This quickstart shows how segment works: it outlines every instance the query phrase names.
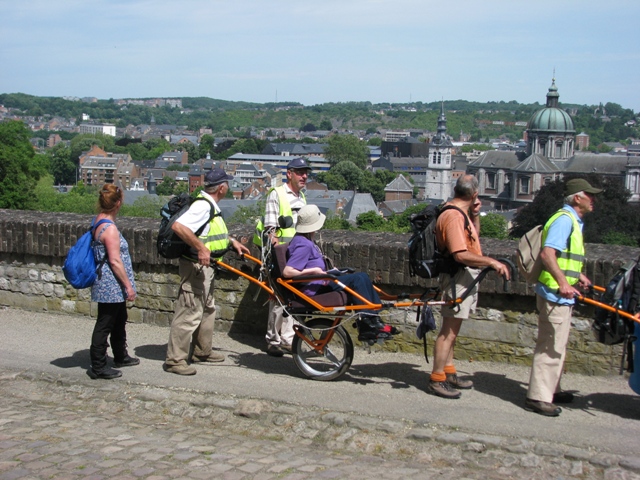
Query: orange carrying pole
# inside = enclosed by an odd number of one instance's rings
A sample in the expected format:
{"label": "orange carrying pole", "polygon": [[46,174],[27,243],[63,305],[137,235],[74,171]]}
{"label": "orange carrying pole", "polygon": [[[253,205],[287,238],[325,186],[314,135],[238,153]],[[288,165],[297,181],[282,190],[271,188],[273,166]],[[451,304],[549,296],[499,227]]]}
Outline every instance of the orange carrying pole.
{"label": "orange carrying pole", "polygon": [[633,315],[629,313],[614,307],[583,296],[576,296],[576,299],[581,302],[601,308],[618,314],[621,316],[634,321],[640,324],[640,319]]}

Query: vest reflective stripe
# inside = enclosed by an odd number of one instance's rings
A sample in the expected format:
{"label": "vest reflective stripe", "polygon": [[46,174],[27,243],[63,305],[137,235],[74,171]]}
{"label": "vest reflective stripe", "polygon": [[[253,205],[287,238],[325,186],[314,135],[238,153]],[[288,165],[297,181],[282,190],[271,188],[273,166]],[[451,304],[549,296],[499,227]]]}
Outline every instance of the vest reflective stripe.
{"label": "vest reflective stripe", "polygon": [[[293,215],[290,203],[287,198],[287,193],[284,186],[272,188],[268,193],[267,197],[275,190],[278,196],[279,216],[288,217]],[[296,233],[294,225],[292,227],[284,229],[276,228],[276,235],[278,238],[278,243],[281,244],[288,243]],[[256,230],[253,241],[255,245],[262,246],[262,241],[261,240],[264,229],[264,219],[261,219],[256,226]],[[306,205],[306,199],[303,193],[301,191],[300,196]]]}
{"label": "vest reflective stripe", "polygon": [[[201,235],[199,238],[210,251],[219,251],[227,249],[229,244],[228,231],[225,223],[221,215],[217,215],[209,222],[209,229],[207,235]],[[223,257],[218,257],[215,259],[219,259]]]}
{"label": "vest reflective stripe", "polygon": [[[557,256],[557,262],[559,267],[566,277],[569,284],[573,285],[577,283],[582,269],[585,257],[585,252],[582,232],[579,224],[576,218],[569,212],[565,210],[560,210],[553,215],[545,225],[542,234],[542,244],[544,245],[549,229],[553,222],[562,215],[567,215],[571,218],[573,225],[571,234],[569,238],[568,246]],[[559,286],[555,279],[548,271],[543,270],[538,280],[551,289],[556,290]]]}
{"label": "vest reflective stripe", "polygon": [[582,255],[568,252],[561,252],[559,256],[559,258],[564,258],[566,259],[578,261],[583,263],[586,256]]}

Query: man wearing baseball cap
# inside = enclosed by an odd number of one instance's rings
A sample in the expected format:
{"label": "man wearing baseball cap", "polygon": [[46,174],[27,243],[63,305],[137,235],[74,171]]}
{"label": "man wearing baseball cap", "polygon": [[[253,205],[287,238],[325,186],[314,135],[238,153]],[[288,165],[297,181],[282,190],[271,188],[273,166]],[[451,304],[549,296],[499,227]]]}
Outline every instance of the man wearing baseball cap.
{"label": "man wearing baseball cap", "polygon": [[[294,158],[287,165],[286,175],[287,181],[284,185],[271,189],[266,199],[264,222],[264,231],[260,230],[260,223],[253,241],[261,247],[263,237],[274,245],[287,243],[294,237],[298,211],[307,203],[303,190],[306,185],[311,168],[304,158]],[[267,344],[267,354],[276,357],[281,357],[285,352],[290,353],[292,340],[295,334],[293,327],[293,317],[283,317],[283,307],[274,301],[270,301],[267,331],[265,337]],[[289,227],[281,227],[278,221],[280,217],[293,219]]]}
{"label": "man wearing baseball cap", "polygon": [[[211,265],[211,252],[222,252],[231,246],[238,254],[249,253],[248,248],[229,236],[217,202],[224,198],[229,188],[228,182],[234,178],[220,168],[214,168],[204,176],[204,188],[186,211],[173,224],[172,229],[181,239],[191,247],[189,258],[179,258],[179,271],[181,278],[178,298],[170,329],[166,360],[163,366],[165,371],[181,375],[196,375],[195,363],[205,364],[225,361],[225,356],[212,350],[212,344],[215,315],[215,308],[213,292],[215,271]],[[192,345],[194,349],[190,358],[190,352]],[[201,232],[195,235],[204,226]]]}
{"label": "man wearing baseball cap", "polygon": [[575,296],[582,293],[575,287],[586,288],[592,283],[582,272],[585,255],[583,236],[583,217],[593,210],[596,195],[602,192],[602,189],[592,187],[586,179],[576,178],[565,182],[565,205],[548,220],[542,231],[542,248],[540,253],[543,269],[536,285],[537,308],[539,312],[538,333],[530,379],[525,405],[526,409],[545,416],[558,416],[562,409],[555,404],[573,402],[573,393],[561,391],[560,383],[571,324],[572,309],[575,302]]}

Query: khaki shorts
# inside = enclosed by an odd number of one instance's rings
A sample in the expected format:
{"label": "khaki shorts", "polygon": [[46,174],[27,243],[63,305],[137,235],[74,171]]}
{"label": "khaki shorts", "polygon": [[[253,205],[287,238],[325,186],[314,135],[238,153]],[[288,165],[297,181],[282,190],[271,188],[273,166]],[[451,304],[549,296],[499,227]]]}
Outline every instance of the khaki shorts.
{"label": "khaki shorts", "polygon": [[[478,293],[478,287],[477,284],[463,302],[454,307],[446,306],[441,306],[441,315],[444,317],[450,317],[460,319],[468,319],[470,312],[475,312],[477,303]],[[481,269],[466,267],[459,270],[452,278],[455,283],[456,289],[455,295],[459,298],[480,273]],[[452,277],[447,274],[439,276],[439,284],[440,288],[444,294],[444,300],[450,300],[452,294],[450,282]]]}

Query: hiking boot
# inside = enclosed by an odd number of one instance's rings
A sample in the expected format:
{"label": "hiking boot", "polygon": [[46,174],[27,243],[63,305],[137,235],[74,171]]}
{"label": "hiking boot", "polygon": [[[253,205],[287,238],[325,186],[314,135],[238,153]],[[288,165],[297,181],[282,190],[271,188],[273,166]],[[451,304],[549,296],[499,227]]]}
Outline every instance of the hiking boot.
{"label": "hiking boot", "polygon": [[471,389],[473,386],[473,382],[470,380],[465,380],[461,379],[455,374],[446,374],[446,380],[453,388],[458,389]]}
{"label": "hiking boot", "polygon": [[208,356],[199,356],[193,355],[190,363],[216,363],[223,362],[227,358],[223,354],[216,352],[212,351]]}
{"label": "hiking boot", "polygon": [[124,367],[133,366],[140,364],[140,360],[138,358],[129,356],[130,355],[126,355],[124,359],[120,361],[114,361],[114,363],[115,367],[120,368]]}
{"label": "hiking boot", "polygon": [[106,369],[99,372],[95,371],[91,366],[87,372],[90,378],[95,379],[114,379],[122,376],[122,372],[118,370],[110,368],[106,368]]}
{"label": "hiking boot", "polygon": [[527,398],[525,402],[525,410],[532,411],[541,415],[554,417],[559,416],[562,410],[558,407],[552,403],[538,401]]}
{"label": "hiking boot", "polygon": [[281,357],[285,354],[279,345],[269,345],[266,351],[268,355],[275,357]]}
{"label": "hiking boot", "polygon": [[196,368],[190,365],[183,364],[175,365],[167,365],[166,362],[163,366],[164,371],[180,375],[195,375],[197,371]]}
{"label": "hiking boot", "polygon": [[430,393],[443,398],[452,399],[457,399],[461,397],[461,392],[455,389],[446,381],[442,382],[438,382],[430,380],[428,385],[428,389]]}
{"label": "hiking boot", "polygon": [[574,400],[574,395],[569,392],[562,391],[554,393],[553,398],[553,403],[555,404],[559,403],[561,404],[565,404],[572,403]]}

